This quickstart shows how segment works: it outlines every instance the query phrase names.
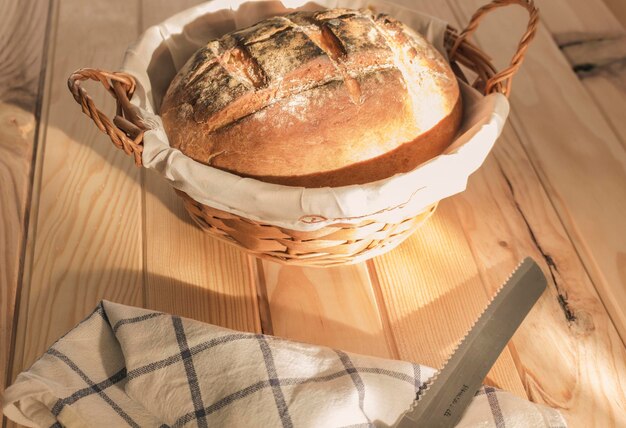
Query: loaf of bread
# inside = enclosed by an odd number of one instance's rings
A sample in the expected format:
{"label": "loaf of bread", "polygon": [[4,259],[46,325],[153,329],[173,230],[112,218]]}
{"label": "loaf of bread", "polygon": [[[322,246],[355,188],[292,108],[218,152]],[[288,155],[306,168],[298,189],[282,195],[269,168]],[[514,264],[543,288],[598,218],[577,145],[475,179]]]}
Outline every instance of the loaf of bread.
{"label": "loaf of bread", "polygon": [[195,160],[244,177],[252,177],[266,182],[305,187],[339,186],[371,182],[410,170],[439,154],[451,143],[459,126],[462,110],[458,83],[449,65],[439,52],[421,36],[393,18],[363,10],[332,9],[316,12],[299,12],[265,20],[251,27],[231,33],[209,43],[195,53],[174,78],[164,98],[160,113],[171,145]]}

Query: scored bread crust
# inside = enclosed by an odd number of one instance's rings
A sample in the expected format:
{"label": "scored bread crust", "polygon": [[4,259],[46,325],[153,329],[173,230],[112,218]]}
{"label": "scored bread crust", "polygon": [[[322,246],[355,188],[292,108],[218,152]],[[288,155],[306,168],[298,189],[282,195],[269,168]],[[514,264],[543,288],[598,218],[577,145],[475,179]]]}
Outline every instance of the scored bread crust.
{"label": "scored bread crust", "polygon": [[170,85],[161,107],[163,123],[171,145],[195,160],[241,176],[257,178],[267,182],[308,187],[339,186],[370,182],[408,171],[439,154],[450,144],[458,128],[462,113],[460,94],[456,78],[444,58],[424,38],[393,18],[363,10],[332,9],[319,12],[299,12],[266,20],[251,27],[228,34],[198,50],[179,72]]}

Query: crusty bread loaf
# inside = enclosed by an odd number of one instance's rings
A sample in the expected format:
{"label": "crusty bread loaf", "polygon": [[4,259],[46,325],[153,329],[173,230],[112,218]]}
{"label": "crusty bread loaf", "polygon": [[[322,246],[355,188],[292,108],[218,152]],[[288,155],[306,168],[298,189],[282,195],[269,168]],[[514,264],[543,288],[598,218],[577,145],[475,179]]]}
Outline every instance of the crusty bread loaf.
{"label": "crusty bread loaf", "polygon": [[300,12],[265,20],[251,27],[228,34],[198,50],[179,72],[171,84],[161,107],[161,115],[171,145],[197,161],[246,177],[253,177],[267,182],[308,187],[337,186],[370,182],[408,171],[442,152],[451,142],[458,128],[461,116],[461,101],[457,81],[447,62],[424,38],[390,17],[365,11],[334,9],[317,12]]}

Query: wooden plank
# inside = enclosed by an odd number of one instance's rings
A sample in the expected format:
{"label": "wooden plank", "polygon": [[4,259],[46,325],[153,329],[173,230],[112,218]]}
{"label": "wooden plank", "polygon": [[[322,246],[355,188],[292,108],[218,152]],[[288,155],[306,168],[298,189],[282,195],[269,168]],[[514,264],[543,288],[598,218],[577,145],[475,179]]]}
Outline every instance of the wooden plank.
{"label": "wooden plank", "polygon": [[[493,154],[471,180],[468,190],[453,200],[484,281],[492,291],[496,289],[507,274],[524,255],[531,255],[540,262],[550,281],[549,292],[544,295],[526,322],[514,337],[510,347],[530,398],[558,408],[565,414],[571,426],[620,426],[624,424],[626,362],[624,346],[589,277],[539,178],[535,173],[527,150],[514,133],[511,126],[507,126],[503,136],[496,146]],[[517,112],[523,102],[513,98],[512,111]],[[514,94],[520,92],[514,83]]]}
{"label": "wooden plank", "polygon": [[622,0],[604,0],[604,2],[608,7],[614,15],[616,19],[620,22],[622,26],[626,28],[626,3]]}
{"label": "wooden plank", "polygon": [[30,113],[35,113],[36,104],[38,100],[38,88],[44,50],[44,41],[48,16],[48,7],[47,2],[40,0],[8,0],[3,3],[2,25],[0,27],[0,90],[0,98],[3,102],[15,105]]}
{"label": "wooden plank", "polygon": [[610,1],[596,0],[584,1],[586,0],[535,0],[536,5],[540,10],[541,20],[553,35],[560,35],[570,33],[611,33],[616,34],[624,32],[624,27],[607,6]]}
{"label": "wooden plank", "polygon": [[[402,244],[391,252],[376,258],[371,262],[376,269],[394,340],[397,344],[400,358],[425,364],[439,369],[489,301],[471,253],[455,212],[449,201],[442,201],[431,219]],[[487,382],[522,397],[526,396],[509,350],[505,349],[488,376]]]}
{"label": "wooden plank", "polygon": [[156,25],[173,15],[204,2],[203,0],[181,0],[176,2],[176,4],[162,0],[140,0],[141,6],[140,27],[142,32],[150,26]]}
{"label": "wooden plank", "polygon": [[[14,361],[12,372],[14,376],[33,362],[58,338],[88,314],[102,298],[137,306],[142,304],[141,210],[140,173],[129,157],[113,147],[109,140],[81,112],[79,107],[67,91],[66,79],[74,69],[86,66],[113,68],[119,64],[125,47],[137,36],[137,29],[127,23],[136,21],[138,12],[137,3],[118,0],[105,3],[91,3],[88,9],[80,0],[65,0],[52,3],[53,22],[44,96],[43,137],[35,172],[36,184],[33,193],[33,208],[28,239],[29,243],[20,304]],[[105,111],[114,111],[111,97],[97,86],[89,86],[95,102]]]}
{"label": "wooden plank", "polygon": [[622,61],[613,63],[595,71],[590,74],[582,76],[582,80],[585,86],[619,138],[623,148],[626,149],[626,121],[624,121],[624,112],[626,112],[626,57]]}
{"label": "wooden plank", "polygon": [[556,407],[563,412],[572,427],[593,427],[622,426],[626,423],[626,415],[619,409],[626,405],[626,351],[576,251],[547,196],[538,177],[532,171],[532,165],[511,127],[507,127],[492,155],[477,173],[473,176],[466,192],[454,198],[453,202],[482,276],[490,291],[494,292],[522,257],[529,255],[539,262],[549,280],[549,288],[515,336],[510,347],[529,397],[534,401]]}
{"label": "wooden plank", "polygon": [[[573,68],[620,140],[626,150],[626,123],[623,119],[626,103],[626,32],[623,26],[601,0],[584,1],[578,0],[566,1],[565,0],[539,1],[544,22]],[[561,19],[564,13],[569,19]]]}
{"label": "wooden plank", "polygon": [[[0,397],[3,393],[8,376],[9,354],[13,338],[13,324],[20,268],[23,262],[24,240],[28,209],[28,200],[31,184],[31,166],[36,138],[36,130],[39,111],[39,78],[43,62],[48,13],[48,4],[39,0],[17,1],[4,2],[0,28],[0,267],[0,361]],[[0,409],[0,421],[3,414]]]}
{"label": "wooden plank", "polygon": [[256,293],[254,265],[250,265],[244,252],[229,244],[220,241],[208,235],[196,226],[185,211],[180,200],[161,177],[154,176],[148,171],[146,175],[145,236],[145,303],[147,307],[238,330],[261,332]]}
{"label": "wooden plank", "polygon": [[376,293],[370,280],[365,263],[327,268],[318,268],[285,266],[263,260],[261,269],[262,293],[267,299],[270,318],[266,324],[270,324],[272,329],[266,332],[293,340],[322,345],[357,353],[384,357],[399,358],[394,343],[388,342],[388,327],[385,315],[380,313]]}
{"label": "wooden plank", "polygon": [[[167,182],[156,174],[146,170],[144,178],[145,210],[144,214],[145,226],[145,303],[148,307],[239,330],[261,332],[257,300],[255,263],[250,264],[244,252],[231,245],[221,242],[207,234],[194,224],[183,208],[182,203]],[[202,1],[196,0],[173,2],[166,0],[142,0],[140,20],[142,30]]]}
{"label": "wooden plank", "polygon": [[1,393],[4,388],[11,345],[14,313],[19,271],[22,258],[24,227],[30,178],[30,172],[36,121],[34,114],[13,105],[0,102],[0,201],[0,260],[2,267],[0,274],[0,374],[2,378]]}
{"label": "wooden plank", "polygon": [[[626,301],[626,275],[624,271],[626,248],[626,223],[623,219],[626,208],[626,151],[585,89],[572,71],[548,32],[541,25],[521,70],[515,78],[512,96],[513,107],[510,120],[561,219],[615,324],[623,340],[626,336],[626,314],[622,302]],[[477,39],[483,48],[501,63],[508,61],[502,55],[513,42],[507,37],[502,37],[502,22],[506,22],[506,33],[510,34],[512,28],[522,28],[527,19],[525,11],[511,7],[501,11],[498,19],[485,20],[477,34]],[[452,3],[465,21],[482,4],[481,0],[461,1],[453,0]]]}

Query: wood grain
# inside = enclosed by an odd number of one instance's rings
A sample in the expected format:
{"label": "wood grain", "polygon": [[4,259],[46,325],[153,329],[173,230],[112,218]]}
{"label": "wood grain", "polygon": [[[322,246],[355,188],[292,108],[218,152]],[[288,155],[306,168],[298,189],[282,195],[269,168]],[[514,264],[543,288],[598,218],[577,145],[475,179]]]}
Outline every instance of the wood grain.
{"label": "wood grain", "polygon": [[388,343],[385,316],[380,314],[377,300],[365,263],[328,268],[320,268],[285,266],[272,262],[263,261],[261,269],[264,293],[267,298],[271,320],[272,334],[293,340],[322,345],[357,353],[385,357],[398,358],[394,343]]}
{"label": "wood grain", "polygon": [[624,27],[619,21],[616,15],[613,14],[607,6],[610,1],[596,0],[584,1],[586,0],[535,0],[536,5],[540,8],[541,20],[553,35],[561,35],[574,32],[589,34],[597,33],[599,32],[616,34],[624,31]]}
{"label": "wood grain", "polygon": [[590,74],[581,76],[585,86],[619,138],[623,148],[626,149],[626,122],[624,119],[624,112],[626,112],[626,58],[624,58],[594,71]]}
{"label": "wood grain", "polygon": [[[167,182],[156,174],[145,170],[144,181],[144,193],[145,205],[144,214],[145,228],[144,235],[145,303],[147,307],[181,315],[238,330],[260,332],[261,328],[257,300],[255,263],[250,263],[245,253],[235,247],[219,241],[204,232],[194,224],[183,208],[181,201]],[[140,5],[140,31],[200,2],[196,0],[190,0],[173,2],[166,0],[141,0]]]}
{"label": "wood grain", "polygon": [[531,173],[532,167],[522,145],[516,137],[508,126],[489,159],[472,178],[467,190],[452,200],[485,284],[494,292],[522,257],[530,256],[540,263],[549,282],[549,288],[514,337],[510,349],[529,397],[533,400],[558,408],[563,412],[572,427],[591,427],[620,426],[626,423],[625,415],[619,410],[626,405],[626,353],[619,336],[542,186],[537,176]]}
{"label": "wood grain", "polygon": [[[574,73],[545,28],[540,26],[532,46],[527,53],[524,65],[515,79],[512,97],[513,108],[510,120],[561,219],[615,324],[623,340],[626,336],[626,314],[622,302],[626,301],[626,273],[624,269],[626,249],[626,223],[623,219],[626,208],[626,152],[608,123]],[[521,8],[500,11],[499,20],[486,20],[479,30],[476,39],[484,49],[501,63],[507,61],[506,46],[512,42],[501,36],[501,21],[507,22],[507,31],[524,27],[527,17]],[[463,19],[467,20],[475,9],[482,4],[481,0],[461,1],[449,0]]]}
{"label": "wood grain", "polygon": [[[537,2],[542,10],[543,20],[564,54],[612,128],[619,138],[623,148],[626,149],[626,122],[623,118],[626,110],[626,30],[601,0],[584,1],[576,0],[568,1],[557,0]],[[564,13],[569,19],[561,19]],[[626,2],[624,9],[626,13]]]}
{"label": "wood grain", "polygon": [[[34,114],[16,106],[0,102],[0,201],[0,266],[0,334],[0,395],[1,397],[8,381],[10,354],[13,337],[14,315],[19,278],[19,272],[22,259],[27,206],[27,200],[30,184],[30,172],[36,120]],[[3,413],[0,409],[0,421]]]}
{"label": "wood grain", "polygon": [[[533,171],[533,165],[524,144],[520,141],[511,126],[507,126],[491,157],[473,177],[466,192],[454,198],[454,203],[484,281],[494,291],[513,267],[524,255],[531,255],[540,262],[551,283],[549,289],[515,336],[510,348],[530,399],[562,409],[571,426],[620,426],[624,424],[626,361],[623,344],[583,265],[538,176]],[[511,111],[516,112],[522,101],[513,98]],[[538,80],[545,78],[544,74],[531,76]],[[514,93],[519,92],[515,84],[513,89]]]}
{"label": "wood grain", "polygon": [[[23,258],[25,235],[28,213],[28,201],[31,185],[31,166],[36,139],[39,110],[39,80],[43,62],[48,14],[48,3],[40,0],[10,0],[3,3],[3,12],[0,18],[0,267],[0,396],[2,396],[8,376],[8,369],[13,338],[14,316],[19,279]],[[3,414],[0,409],[0,421]]]}
{"label": "wood grain", "polygon": [[[397,343],[400,358],[440,368],[489,301],[464,234],[449,201],[443,201],[431,219],[414,234],[393,251],[370,261],[376,270],[395,343]],[[487,382],[525,398],[525,393],[509,351],[505,349],[488,376]]]}
{"label": "wood grain", "polygon": [[626,3],[622,0],[603,0],[603,3],[605,3],[611,11],[611,12],[624,28],[626,28]]}
{"label": "wood grain", "polygon": [[0,30],[0,98],[3,102],[15,105],[30,113],[35,113],[35,107],[38,101],[39,83],[41,73],[48,14],[48,2],[44,0],[3,0]]}
{"label": "wood grain", "polygon": [[[29,365],[57,339],[91,311],[101,299],[142,306],[141,209],[140,175],[130,159],[113,147],[109,140],[85,117],[67,91],[66,79],[73,70],[88,65],[106,68],[118,66],[124,47],[137,36],[137,28],[126,24],[136,18],[138,13],[137,3],[122,1],[90,4],[88,9],[80,0],[66,0],[52,3],[53,10],[51,40],[51,53],[47,69],[42,126],[45,130],[40,148],[41,154],[35,166],[36,185],[33,194],[33,207],[25,272],[20,304],[13,370],[14,376]],[[95,102],[106,111],[113,111],[112,99],[97,86],[90,86]]]}
{"label": "wood grain", "polygon": [[244,252],[231,245],[211,237],[192,223],[181,202],[172,189],[163,179],[146,171],[145,194],[145,303],[147,307],[242,331],[261,332],[253,268]]}
{"label": "wood grain", "polygon": [[[33,212],[26,254],[13,375],[30,363],[52,342],[92,309],[101,297],[132,305],[142,305],[245,331],[263,331],[292,339],[390,358],[402,358],[439,367],[493,293],[523,256],[533,255],[550,279],[550,288],[522,326],[489,375],[487,382],[562,410],[572,426],[626,426],[626,351],[604,305],[608,299],[624,297],[615,285],[624,285],[624,154],[619,111],[625,99],[614,90],[621,77],[599,90],[601,102],[586,78],[582,85],[544,28],[514,84],[511,123],[484,166],[471,179],[466,192],[441,203],[434,217],[413,236],[393,252],[360,265],[325,269],[286,267],[256,260],[204,234],[190,222],[169,185],[154,174],[135,169],[132,160],[115,150],[82,113],[66,91],[65,80],[70,71],[86,64],[116,69],[124,49],[142,29],[200,1],[168,2],[164,0],[114,1],[86,6],[77,0],[53,1],[51,51],[45,85],[41,148],[34,168]],[[545,18],[553,35],[599,31],[602,19],[592,3],[558,0],[539,5],[563,13]],[[490,18],[479,31],[479,39],[488,38],[487,51],[505,65],[524,19],[522,14],[511,13],[506,37],[494,37],[501,32],[502,19]],[[455,23],[464,21],[484,0],[404,3]],[[32,123],[20,111],[0,105],[0,123],[8,119],[9,127],[0,130],[0,144],[5,133],[18,142],[30,138]],[[110,100],[95,86],[88,86],[98,104],[112,112]],[[615,20],[606,19],[605,31],[618,31]],[[610,299],[612,315],[621,301]],[[607,238],[609,224],[616,235]]]}

